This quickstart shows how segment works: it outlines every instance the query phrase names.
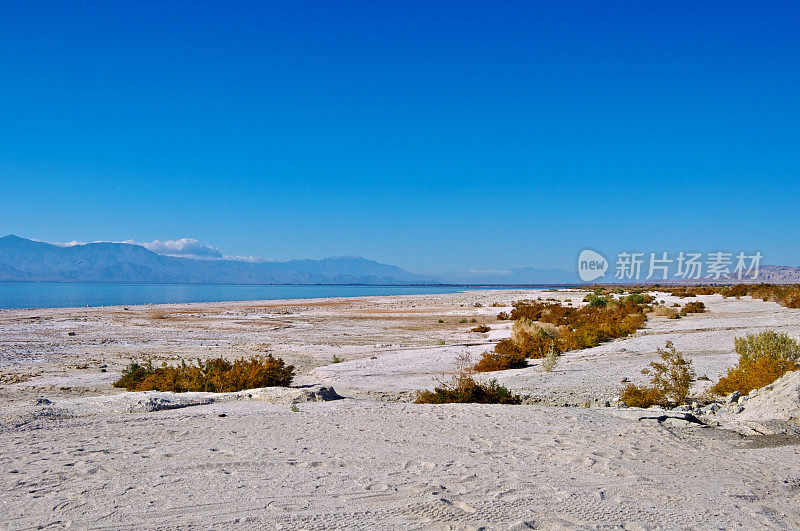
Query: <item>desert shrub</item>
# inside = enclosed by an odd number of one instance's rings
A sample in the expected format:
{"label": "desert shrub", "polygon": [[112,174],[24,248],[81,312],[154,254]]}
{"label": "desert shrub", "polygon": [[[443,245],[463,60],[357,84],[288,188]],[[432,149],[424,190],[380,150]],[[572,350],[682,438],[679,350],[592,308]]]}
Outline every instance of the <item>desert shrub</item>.
{"label": "desert shrub", "polygon": [[463,377],[454,385],[441,384],[432,391],[422,391],[417,394],[415,403],[422,404],[467,403],[502,404],[516,405],[521,403],[521,397],[512,393],[506,388],[498,384],[496,380],[492,380],[487,384],[477,382],[471,377]]}
{"label": "desert shrub", "polygon": [[613,297],[609,296],[598,295],[597,293],[592,293],[583,298],[583,302],[587,302],[589,306],[594,307],[604,307],[615,300]]}
{"label": "desert shrub", "polygon": [[[643,326],[646,321],[643,305],[626,300],[614,300],[603,306],[595,306],[589,305],[577,308],[542,302],[520,301],[514,304],[510,317],[516,320],[526,319],[554,325],[558,329],[557,346],[559,350],[563,351],[593,347],[609,339],[628,336]],[[540,346],[538,357],[544,357],[550,341],[543,339],[537,339],[533,336],[532,340]],[[521,344],[523,340],[516,340]]]}
{"label": "desert shrub", "polygon": [[169,314],[164,309],[158,308],[154,308],[156,309],[151,309],[148,313],[148,318],[156,320],[165,319],[169,319]]}
{"label": "desert shrub", "polygon": [[479,372],[488,372],[511,369],[515,369],[527,367],[527,362],[525,357],[522,352],[514,349],[505,350],[498,351],[488,351],[484,352],[481,358],[473,367],[474,371]]}
{"label": "desert shrub", "polygon": [[636,292],[631,294],[626,297],[626,300],[638,304],[648,304],[654,301],[655,297],[649,294]]}
{"label": "desert shrub", "polygon": [[471,330],[472,332],[483,333],[489,332],[492,329],[487,325],[481,324],[483,325],[479,325]]}
{"label": "desert shrub", "polygon": [[683,306],[681,310],[681,315],[686,315],[690,313],[704,313],[706,310],[705,306],[703,302],[696,301],[692,301]]}
{"label": "desert shrub", "polygon": [[548,349],[548,351],[544,361],[542,365],[542,369],[547,372],[551,372],[555,367],[558,361],[559,355],[556,348],[555,343],[552,343]]}
{"label": "desert shrub", "polygon": [[643,374],[651,375],[651,385],[647,387],[641,387],[631,384],[625,387],[620,394],[620,399],[627,405],[633,407],[648,407],[652,405],[668,406],[683,403],[688,396],[691,384],[695,377],[691,360],[686,360],[676,349],[672,343],[668,341],[664,349],[657,349],[661,361],[653,361],[648,368],[642,370]]}
{"label": "desert shrub", "polygon": [[468,322],[467,318],[462,318],[459,322],[463,324]]}
{"label": "desert shrub", "polygon": [[628,384],[620,393],[620,400],[625,403],[628,407],[637,407],[646,408],[655,405],[660,404],[664,402],[664,395],[662,391],[652,387],[640,387],[633,384]]}
{"label": "desert shrub", "polygon": [[415,403],[422,404],[465,403],[482,403],[521,404],[521,398],[493,380],[486,384],[475,381],[473,377],[474,369],[468,353],[464,353],[457,358],[456,370],[450,383],[441,382],[433,391],[426,390],[417,393]]}
{"label": "desert shrub", "polygon": [[294,375],[294,366],[284,364],[283,360],[269,354],[265,356],[247,358],[241,358],[231,362],[221,357],[204,361],[198,359],[196,365],[181,360],[180,365],[155,367],[149,362],[143,365],[132,363],[123,371],[122,377],[113,384],[116,388],[124,388],[130,391],[147,391],[151,390],[181,392],[199,391],[212,392],[231,392],[254,388],[276,386],[289,386]]}
{"label": "desert shrub", "polygon": [[760,284],[738,284],[730,286],[692,286],[665,288],[658,286],[651,287],[652,290],[668,292],[675,296],[684,297],[692,297],[698,295],[720,294],[726,297],[739,297],[748,295],[754,298],[778,303],[789,308],[800,308],[800,285],[779,285],[762,283]]}
{"label": "desert shrub", "polygon": [[500,341],[495,347],[495,352],[507,357],[520,355],[524,358],[542,358],[546,356],[548,348],[552,345],[560,354],[561,350],[558,344],[558,328],[551,324],[534,322],[524,318],[515,321],[510,338]]}
{"label": "desert shrub", "polygon": [[740,357],[739,364],[746,364],[752,362],[761,357],[768,356],[780,360],[784,360],[794,362],[800,361],[800,344],[785,334],[772,331],[766,331],[756,334],[748,334],[745,338],[735,338],[735,350]]}
{"label": "desert shrub", "polygon": [[739,357],[738,364],[727,372],[711,390],[713,394],[724,395],[737,391],[743,394],[748,394],[751,390],[760,388],[773,382],[789,371],[800,369],[800,344],[786,335],[772,331],[766,331],[758,334],[749,334],[744,338],[736,338],[735,343],[735,349]]}
{"label": "desert shrub", "polygon": [[498,320],[509,320],[510,318],[510,316],[508,312],[502,311],[504,312],[500,312],[497,317]]}
{"label": "desert shrub", "polygon": [[670,319],[676,319],[680,317],[679,313],[676,309],[669,307],[659,305],[654,308],[654,314],[658,316],[662,316],[666,317]]}
{"label": "desert shrub", "polygon": [[333,355],[332,362],[333,364],[340,363],[343,361],[343,360],[336,355]]}

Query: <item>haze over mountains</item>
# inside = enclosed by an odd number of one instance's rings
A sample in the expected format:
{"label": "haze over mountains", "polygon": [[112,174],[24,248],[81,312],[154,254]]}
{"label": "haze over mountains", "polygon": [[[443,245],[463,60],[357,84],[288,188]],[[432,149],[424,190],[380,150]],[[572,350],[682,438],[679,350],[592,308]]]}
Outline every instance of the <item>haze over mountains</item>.
{"label": "haze over mountains", "polygon": [[130,282],[135,283],[208,283],[231,284],[412,284],[437,282],[433,278],[410,273],[400,268],[357,257],[341,257],[318,260],[296,260],[281,262],[252,262],[236,260],[204,260],[162,255],[149,250],[140,245],[125,243],[96,243],[66,246],[60,246],[10,235],[0,238],[0,281]]}

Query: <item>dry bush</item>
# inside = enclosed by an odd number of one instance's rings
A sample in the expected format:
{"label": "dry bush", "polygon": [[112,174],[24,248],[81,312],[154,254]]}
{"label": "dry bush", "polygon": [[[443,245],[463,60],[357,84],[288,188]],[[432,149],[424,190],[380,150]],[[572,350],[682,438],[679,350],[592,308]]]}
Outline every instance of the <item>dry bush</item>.
{"label": "dry bush", "polygon": [[757,334],[749,334],[744,338],[735,338],[735,349],[739,356],[739,363],[728,371],[711,390],[713,394],[724,395],[737,391],[742,394],[748,394],[751,390],[760,388],[773,382],[789,371],[800,369],[800,344],[786,335],[772,331],[767,331]]}
{"label": "dry bush", "polygon": [[169,316],[165,309],[157,308],[149,311],[147,315],[151,319],[157,320],[158,319],[168,319]]}
{"label": "dry bush", "polygon": [[693,301],[688,303],[682,308],[680,313],[684,316],[693,313],[704,313],[706,310],[705,306],[703,302]]}
{"label": "dry bush", "polygon": [[471,330],[472,332],[483,333],[489,332],[492,329],[487,325],[482,324],[476,327]]}
{"label": "dry bush", "polygon": [[643,374],[651,375],[651,387],[641,387],[631,384],[625,387],[620,394],[620,399],[627,405],[633,407],[649,407],[653,405],[672,406],[683,403],[688,396],[691,384],[695,377],[691,360],[686,360],[675,348],[672,342],[668,341],[664,349],[657,349],[661,361],[652,362],[648,368],[642,370]]}
{"label": "dry bush", "polygon": [[780,285],[761,283],[759,284],[739,284],[727,286],[692,286],[665,288],[660,286],[653,286],[648,289],[656,291],[664,291],[680,297],[689,297],[700,295],[720,294],[725,297],[739,297],[747,295],[754,298],[778,303],[789,308],[800,308],[800,285],[796,284],[790,285]]}
{"label": "dry bush", "polygon": [[558,332],[554,337],[539,325],[539,333],[533,334],[521,331],[513,338],[518,348],[528,357],[545,357],[550,344],[554,339],[559,352],[596,346],[606,340],[630,335],[643,326],[646,321],[644,305],[628,300],[611,300],[603,305],[589,305],[578,308],[543,302],[520,301],[514,304],[514,308],[509,318],[516,320],[526,319],[532,322],[551,324]]}
{"label": "dry bush", "polygon": [[548,350],[547,354],[544,361],[542,365],[542,369],[546,372],[551,372],[555,367],[558,361],[559,355],[560,355],[556,348],[554,342]]}
{"label": "dry bush", "polygon": [[450,383],[441,382],[433,391],[422,391],[417,393],[415,403],[422,404],[467,403],[487,403],[510,404],[521,404],[521,397],[512,393],[506,388],[497,384],[496,380],[492,380],[487,384],[476,382],[473,377],[474,370],[468,353],[464,353],[457,358],[456,370]]}
{"label": "dry bush", "polygon": [[196,365],[181,360],[180,365],[174,367],[164,364],[160,367],[154,367],[150,362],[142,365],[132,362],[123,372],[121,378],[114,383],[114,387],[125,388],[130,391],[147,391],[151,390],[181,392],[201,391],[206,392],[232,392],[248,389],[275,386],[289,386],[294,375],[294,366],[284,364],[283,360],[268,354],[264,356],[254,356],[248,359],[240,358],[232,362],[219,358],[203,361],[198,359]]}
{"label": "dry bush", "polygon": [[676,319],[680,317],[679,313],[676,309],[669,307],[659,305],[654,308],[654,315],[666,317],[670,319]]}
{"label": "dry bush", "polygon": [[497,317],[498,320],[509,320],[510,318],[510,316],[508,312],[502,311],[504,312],[500,312]]}
{"label": "dry bush", "polygon": [[647,408],[653,405],[661,404],[665,401],[663,392],[652,387],[640,387],[633,384],[628,384],[620,393],[620,400],[629,407],[636,407]]}
{"label": "dry bush", "polygon": [[474,371],[479,372],[490,372],[511,369],[515,369],[527,367],[527,362],[525,357],[521,352],[514,350],[503,350],[501,351],[488,351],[484,352],[481,358],[473,367]]}

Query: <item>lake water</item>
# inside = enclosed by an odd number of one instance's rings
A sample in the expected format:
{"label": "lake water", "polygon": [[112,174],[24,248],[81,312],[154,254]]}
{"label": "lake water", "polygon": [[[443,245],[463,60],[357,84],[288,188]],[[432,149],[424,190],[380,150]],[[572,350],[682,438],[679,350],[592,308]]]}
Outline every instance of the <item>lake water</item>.
{"label": "lake water", "polygon": [[295,299],[312,298],[448,293],[478,289],[491,289],[484,287],[422,286],[358,286],[336,285],[208,285],[186,284],[126,284],[80,283],[18,282],[0,282],[0,309],[21,308],[45,308],[126,305],[253,300]]}

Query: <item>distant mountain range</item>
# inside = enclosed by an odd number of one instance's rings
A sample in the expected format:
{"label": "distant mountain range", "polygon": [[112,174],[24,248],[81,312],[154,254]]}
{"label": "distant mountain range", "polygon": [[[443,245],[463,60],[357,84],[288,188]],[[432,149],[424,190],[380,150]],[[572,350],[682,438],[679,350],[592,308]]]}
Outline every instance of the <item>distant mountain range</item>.
{"label": "distant mountain range", "polygon": [[341,257],[318,260],[296,260],[280,262],[252,262],[233,260],[206,260],[160,255],[139,245],[123,243],[95,243],[66,246],[60,246],[10,235],[0,238],[0,281],[117,282],[150,283],[253,284],[407,284],[436,283],[434,278],[410,273],[398,267],[384,264],[358,257]]}
{"label": "distant mountain range", "polygon": [[[560,269],[540,269],[525,267],[500,271],[473,271],[461,274],[433,275],[414,274],[397,267],[358,257],[336,257],[319,260],[302,260],[261,262],[227,259],[201,259],[159,254],[137,244],[104,242],[63,246],[10,235],[0,238],[0,281],[114,282],[127,283],[266,284],[365,284],[369,285],[392,284],[399,285],[422,284],[521,285],[544,284],[571,285],[580,283],[576,273]],[[762,265],[756,282],[783,283],[800,283],[800,267]],[[699,281],[674,280],[666,282],[682,284],[710,282],[703,278]],[[597,282],[614,282],[613,270]],[[733,283],[736,279],[722,278],[716,283]]]}

